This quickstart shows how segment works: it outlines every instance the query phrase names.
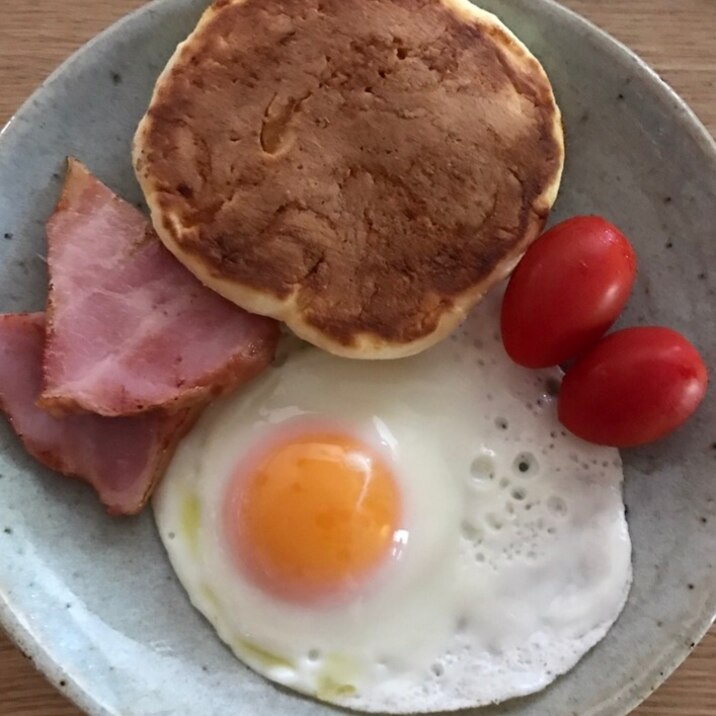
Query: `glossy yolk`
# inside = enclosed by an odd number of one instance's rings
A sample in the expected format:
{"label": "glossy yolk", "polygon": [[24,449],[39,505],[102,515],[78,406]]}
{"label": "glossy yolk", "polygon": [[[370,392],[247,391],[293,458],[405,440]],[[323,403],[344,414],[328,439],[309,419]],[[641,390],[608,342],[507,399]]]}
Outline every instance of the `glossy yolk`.
{"label": "glossy yolk", "polygon": [[249,475],[238,473],[233,483],[227,524],[237,558],[263,588],[280,597],[298,601],[314,600],[342,593],[354,587],[387,557],[399,519],[399,496],[394,479],[381,456],[354,438],[341,434],[325,433],[299,437],[276,445],[255,464]]}

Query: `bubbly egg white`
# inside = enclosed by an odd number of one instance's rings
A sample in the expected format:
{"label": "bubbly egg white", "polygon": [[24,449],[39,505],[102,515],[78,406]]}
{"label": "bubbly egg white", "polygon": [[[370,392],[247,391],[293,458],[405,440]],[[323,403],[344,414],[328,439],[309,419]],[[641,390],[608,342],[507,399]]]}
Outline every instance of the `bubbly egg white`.
{"label": "bubbly egg white", "polygon": [[[190,598],[241,660],[273,681],[327,701],[365,711],[417,712],[450,710],[496,702],[538,691],[570,668],[605,635],[625,603],[631,579],[631,547],[624,514],[621,463],[617,450],[592,446],[564,432],[557,419],[554,392],[561,376],[557,370],[533,371],[515,366],[504,353],[498,333],[500,294],[494,291],[453,338],[416,357],[392,363],[342,360],[308,347],[290,353],[283,365],[271,369],[244,391],[211,407],[179,448],[154,502],[157,525],[173,565]],[[392,558],[370,581],[360,599],[327,607],[289,604],[262,591],[236,567],[222,537],[221,515],[227,482],[250,450],[285,426],[315,419],[346,427],[388,456],[403,498],[404,528]]]}

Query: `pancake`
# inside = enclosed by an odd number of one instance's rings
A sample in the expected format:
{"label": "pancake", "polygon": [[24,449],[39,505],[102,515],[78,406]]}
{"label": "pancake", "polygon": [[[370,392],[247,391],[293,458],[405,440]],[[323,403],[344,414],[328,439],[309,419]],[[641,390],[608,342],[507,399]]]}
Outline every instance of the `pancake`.
{"label": "pancake", "polygon": [[178,49],[158,81],[150,106],[135,136],[134,164],[161,240],[189,270],[208,286],[245,309],[282,320],[300,337],[335,354],[358,358],[396,358],[417,353],[448,335],[489,288],[507,275],[542,229],[558,191],[564,157],[561,117],[548,78],[537,60],[496,17],[462,0],[219,0],[205,13],[194,32]]}

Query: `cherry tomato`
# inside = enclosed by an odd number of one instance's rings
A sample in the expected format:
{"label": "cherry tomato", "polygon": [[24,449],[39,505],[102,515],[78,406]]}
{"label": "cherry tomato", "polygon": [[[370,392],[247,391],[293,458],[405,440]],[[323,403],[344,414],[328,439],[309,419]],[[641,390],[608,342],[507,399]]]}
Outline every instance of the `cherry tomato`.
{"label": "cherry tomato", "polygon": [[559,396],[559,417],[564,426],[579,437],[594,443],[619,447],[630,447],[654,441],[673,431],[690,417],[703,399],[707,384],[707,370],[698,352],[688,340],[672,329],[657,327],[637,327],[616,332],[606,337],[576,362],[567,372]]}
{"label": "cherry tomato", "polygon": [[605,220],[595,216],[574,217],[553,227],[532,244],[512,275],[503,301],[501,321],[502,337],[507,352],[516,363],[531,368],[540,368],[564,363],[582,353],[597,341],[612,325],[623,309],[633,286],[636,272],[636,257],[631,245],[618,229]]}

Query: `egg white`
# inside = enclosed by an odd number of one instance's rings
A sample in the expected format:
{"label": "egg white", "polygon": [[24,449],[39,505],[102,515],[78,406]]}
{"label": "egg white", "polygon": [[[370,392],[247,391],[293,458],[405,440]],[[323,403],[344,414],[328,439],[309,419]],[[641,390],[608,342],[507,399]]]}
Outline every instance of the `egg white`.
{"label": "egg white", "polygon": [[[564,432],[557,419],[553,390],[560,377],[557,370],[531,371],[516,367],[504,353],[498,333],[500,292],[490,295],[454,337],[417,357],[386,363],[349,361],[307,347],[290,353],[283,365],[271,369],[246,390],[211,407],[178,450],[153,503],[159,531],[173,565],[190,598],[241,660],[272,680],[327,701],[366,711],[417,712],[457,709],[491,703],[537,691],[570,668],[603,637],[624,606],[631,579],[631,547],[623,509],[621,464],[617,450],[591,446]],[[392,465],[404,503],[403,547],[366,585],[360,599],[332,606],[295,605],[266,594],[237,568],[222,536],[221,518],[226,487],[234,471],[256,445],[290,425],[316,420],[343,426],[384,452]]]}

